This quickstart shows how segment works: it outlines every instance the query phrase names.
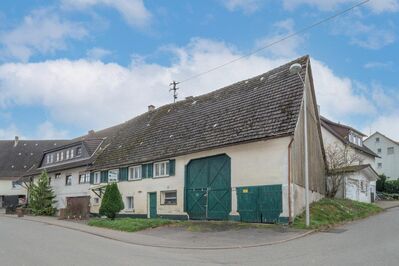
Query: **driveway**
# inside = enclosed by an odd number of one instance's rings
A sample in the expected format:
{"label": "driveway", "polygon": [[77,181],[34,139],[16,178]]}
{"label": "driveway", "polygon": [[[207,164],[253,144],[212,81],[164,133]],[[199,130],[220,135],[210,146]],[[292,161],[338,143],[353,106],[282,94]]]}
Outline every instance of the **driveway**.
{"label": "driveway", "polygon": [[399,244],[399,208],[393,208],[379,215],[344,226],[331,232],[319,233],[285,243],[269,246],[244,249],[224,250],[189,250],[143,247],[103,238],[81,232],[30,221],[0,217],[0,265],[6,265],[159,265],[267,265],[396,265],[399,258],[398,248]]}

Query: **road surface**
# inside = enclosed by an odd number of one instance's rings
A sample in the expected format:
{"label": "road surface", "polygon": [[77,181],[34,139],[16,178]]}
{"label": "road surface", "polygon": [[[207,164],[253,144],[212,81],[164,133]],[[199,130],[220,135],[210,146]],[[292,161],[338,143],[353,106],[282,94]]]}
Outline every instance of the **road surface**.
{"label": "road surface", "polygon": [[180,250],[137,246],[99,237],[85,233],[30,221],[14,219],[0,216],[0,266],[37,265],[159,265],[320,265],[399,265],[399,208],[394,208],[376,216],[341,227],[337,230],[327,233],[318,233],[282,244],[246,249],[222,250]]}

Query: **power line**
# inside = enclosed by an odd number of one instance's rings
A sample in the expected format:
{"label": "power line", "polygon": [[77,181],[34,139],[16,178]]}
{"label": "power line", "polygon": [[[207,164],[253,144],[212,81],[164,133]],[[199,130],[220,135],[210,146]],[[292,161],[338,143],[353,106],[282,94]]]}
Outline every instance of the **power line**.
{"label": "power line", "polygon": [[372,0],[365,0],[349,7],[321,20],[303,28],[280,39],[272,42],[249,53],[236,58],[226,62],[220,65],[199,73],[183,80],[179,82],[180,84],[199,77],[214,71],[228,65],[247,57],[248,57],[268,48],[286,40],[295,36],[303,33],[324,23],[334,19],[351,11],[356,8],[361,6],[371,1]]}

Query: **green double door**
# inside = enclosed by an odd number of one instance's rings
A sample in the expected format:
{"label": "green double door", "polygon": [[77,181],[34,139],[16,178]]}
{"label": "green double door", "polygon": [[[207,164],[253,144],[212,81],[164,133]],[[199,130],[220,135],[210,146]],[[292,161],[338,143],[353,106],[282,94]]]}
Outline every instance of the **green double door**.
{"label": "green double door", "polygon": [[187,166],[185,180],[185,209],[191,219],[203,220],[207,219],[212,220],[227,220],[231,209],[231,164],[230,159],[226,154],[192,160]]}

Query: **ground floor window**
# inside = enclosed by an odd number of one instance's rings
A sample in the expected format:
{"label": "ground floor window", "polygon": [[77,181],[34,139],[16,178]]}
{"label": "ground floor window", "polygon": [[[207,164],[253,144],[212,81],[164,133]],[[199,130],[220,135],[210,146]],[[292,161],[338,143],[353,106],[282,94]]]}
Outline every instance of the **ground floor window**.
{"label": "ground floor window", "polygon": [[12,181],[12,188],[17,189],[18,189],[22,187],[22,182],[20,181]]}
{"label": "ground floor window", "polygon": [[161,191],[161,204],[164,205],[176,205],[177,203],[177,191]]}
{"label": "ground floor window", "polygon": [[90,183],[90,173],[81,173],[79,176],[79,184],[83,184]]}
{"label": "ground floor window", "polygon": [[100,198],[96,197],[92,200],[94,201],[94,205],[99,205],[99,199]]}
{"label": "ground floor window", "polygon": [[126,209],[129,210],[133,210],[134,208],[134,200],[133,196],[130,196],[126,197]]}

